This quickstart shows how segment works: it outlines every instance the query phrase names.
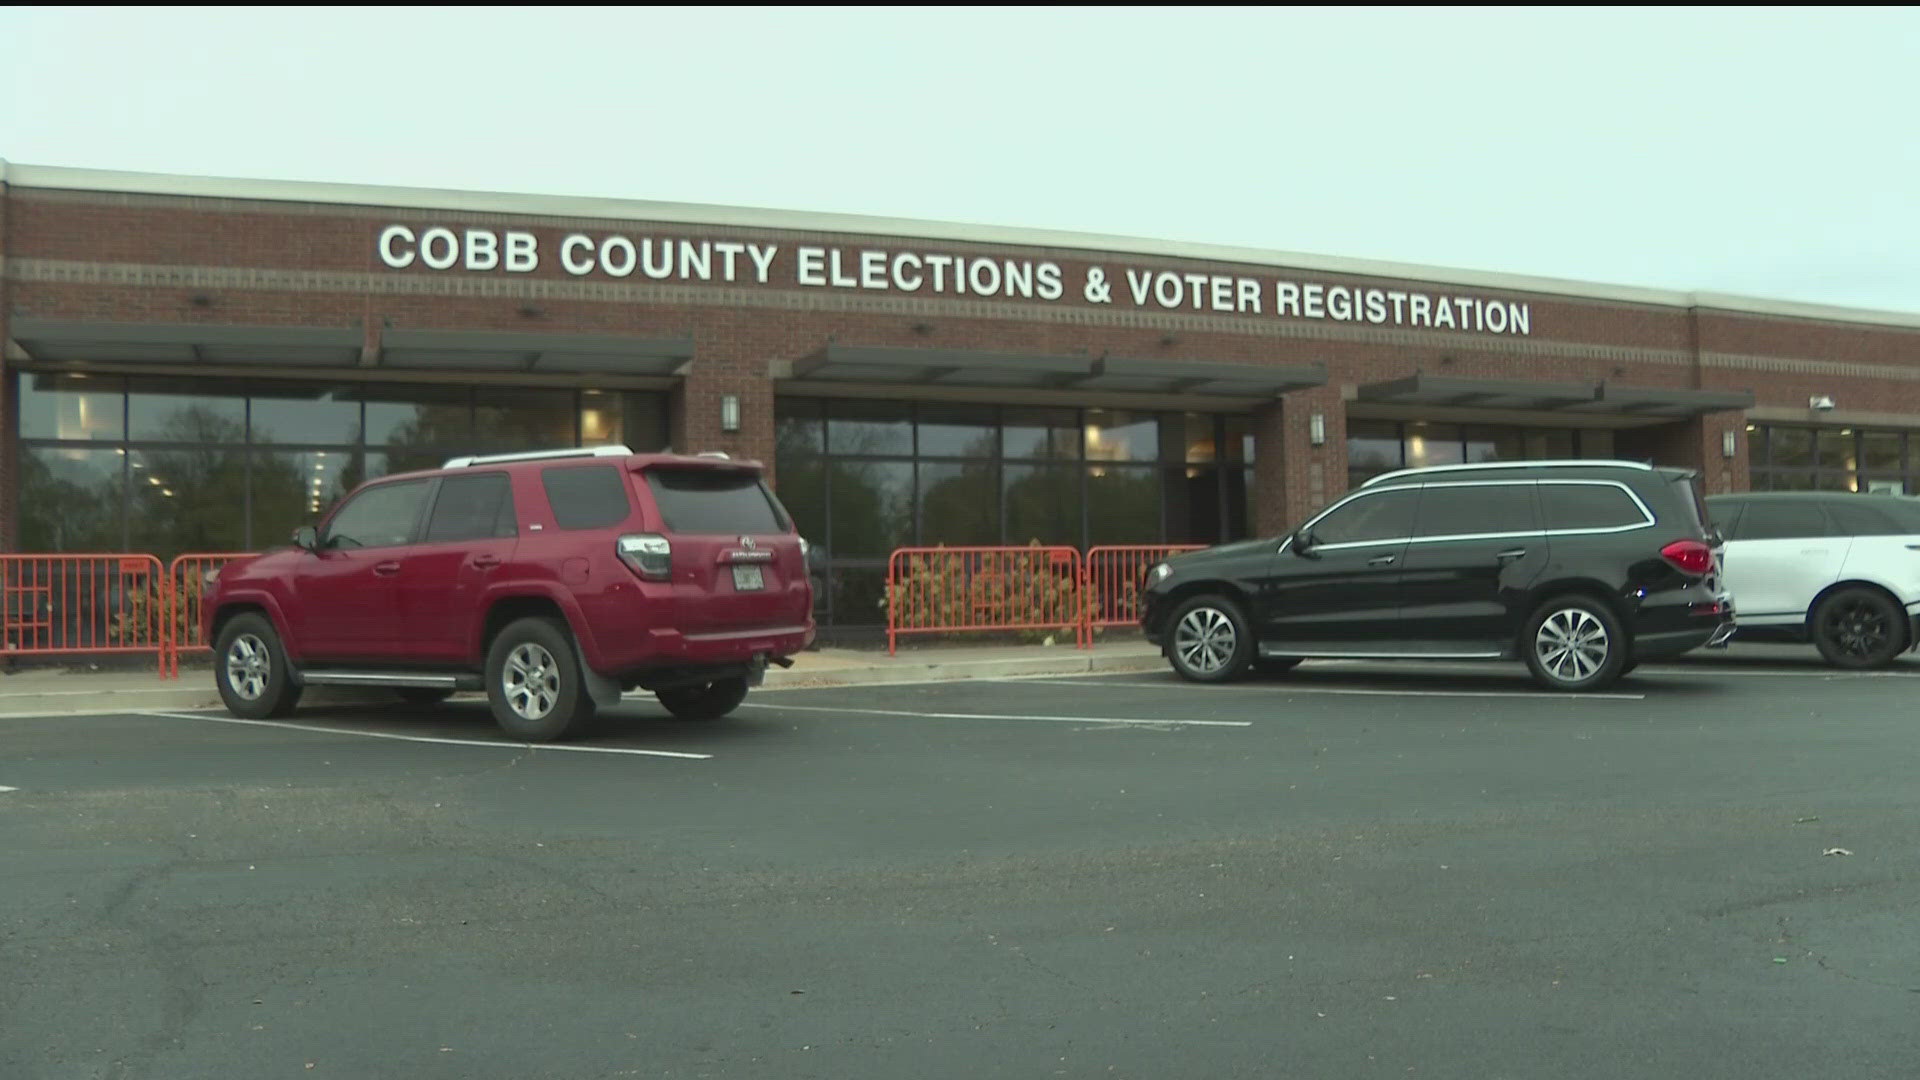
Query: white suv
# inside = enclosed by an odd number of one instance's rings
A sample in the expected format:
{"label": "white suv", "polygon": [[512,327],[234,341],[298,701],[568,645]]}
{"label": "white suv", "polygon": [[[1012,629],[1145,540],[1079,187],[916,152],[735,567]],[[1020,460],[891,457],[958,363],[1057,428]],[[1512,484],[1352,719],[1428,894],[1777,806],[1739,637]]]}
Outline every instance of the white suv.
{"label": "white suv", "polygon": [[1739,609],[1739,635],[1741,639],[1812,641],[1829,664],[1849,668],[1880,668],[1920,642],[1915,619],[1920,613],[1920,502],[1893,497],[1823,492],[1783,492],[1715,496],[1706,499],[1713,522],[1725,536],[1723,580]]}

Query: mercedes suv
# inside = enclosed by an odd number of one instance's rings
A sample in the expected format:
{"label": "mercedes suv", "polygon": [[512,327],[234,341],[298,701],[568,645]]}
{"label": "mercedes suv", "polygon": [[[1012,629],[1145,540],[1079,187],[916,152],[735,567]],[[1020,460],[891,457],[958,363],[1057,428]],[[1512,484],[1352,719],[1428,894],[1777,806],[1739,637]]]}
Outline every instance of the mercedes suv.
{"label": "mercedes suv", "polygon": [[244,718],[284,715],[311,685],[388,687],[415,704],[433,703],[458,690],[485,690],[499,725],[526,742],[562,739],[629,690],[650,690],[676,717],[712,720],[733,711],[771,663],[786,665],[815,635],[805,545],[754,463],[713,455],[636,454],[622,446],[574,450],[457,458],[440,469],[383,477],[354,489],[320,526],[296,529],[293,546],[229,564],[207,582],[201,629],[215,651],[215,679],[226,708]]}
{"label": "mercedes suv", "polygon": [[1182,555],[1151,568],[1143,598],[1143,629],[1181,677],[1200,682],[1225,682],[1256,668],[1279,671],[1312,657],[1523,660],[1537,681],[1556,690],[1593,690],[1606,686],[1640,662],[1724,643],[1734,630],[1733,603],[1719,585],[1718,536],[1710,529],[1693,472],[1629,462],[1586,460],[1445,466],[1392,472],[1369,480],[1282,539],[1255,540]]}

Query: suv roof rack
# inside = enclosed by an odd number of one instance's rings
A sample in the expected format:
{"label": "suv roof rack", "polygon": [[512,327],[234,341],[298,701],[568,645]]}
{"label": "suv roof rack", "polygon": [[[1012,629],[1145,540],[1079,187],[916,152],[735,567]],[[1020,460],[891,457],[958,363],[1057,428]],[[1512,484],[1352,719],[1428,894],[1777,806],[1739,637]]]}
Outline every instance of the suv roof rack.
{"label": "suv roof rack", "polygon": [[730,454],[723,451],[702,451],[697,453],[696,457],[724,460],[731,460]]}
{"label": "suv roof rack", "polygon": [[1362,488],[1385,480],[1413,475],[1425,475],[1442,472],[1551,466],[1605,466],[1630,468],[1645,471],[1655,471],[1652,463],[1610,459],[1554,459],[1443,465],[1397,470],[1381,474],[1362,482]]}
{"label": "suv roof rack", "polygon": [[591,457],[630,457],[635,452],[623,445],[605,445],[601,446],[569,448],[487,455],[457,457],[447,460],[442,467],[446,469],[463,468],[478,465],[549,459]]}

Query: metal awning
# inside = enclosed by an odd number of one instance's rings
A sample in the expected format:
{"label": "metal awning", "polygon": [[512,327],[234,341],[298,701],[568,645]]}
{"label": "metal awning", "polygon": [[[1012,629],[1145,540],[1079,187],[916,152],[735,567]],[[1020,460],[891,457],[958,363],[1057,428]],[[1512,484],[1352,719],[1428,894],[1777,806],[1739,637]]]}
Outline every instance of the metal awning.
{"label": "metal awning", "polygon": [[1270,399],[1294,389],[1325,384],[1326,371],[1316,366],[1285,366],[1010,353],[936,348],[900,348],[832,345],[793,364],[791,377],[801,381],[868,383],[911,386],[1095,391]]}
{"label": "metal awning", "polygon": [[678,375],[695,353],[691,336],[651,337],[557,333],[387,329],[382,336],[381,364],[395,368],[553,373],[592,373],[644,376]]}
{"label": "metal awning", "polygon": [[1369,404],[1520,411],[1551,411],[1660,419],[1686,418],[1706,413],[1751,408],[1755,399],[1751,391],[1721,391],[1635,387],[1605,382],[1587,383],[1437,378],[1422,373],[1400,379],[1359,386],[1355,400]]}
{"label": "metal awning", "polygon": [[340,367],[357,365],[362,354],[363,332],[359,327],[294,327],[172,323],[160,324],[114,323],[19,317],[9,321],[10,342],[34,361],[49,362],[189,364],[266,364],[313,367]]}

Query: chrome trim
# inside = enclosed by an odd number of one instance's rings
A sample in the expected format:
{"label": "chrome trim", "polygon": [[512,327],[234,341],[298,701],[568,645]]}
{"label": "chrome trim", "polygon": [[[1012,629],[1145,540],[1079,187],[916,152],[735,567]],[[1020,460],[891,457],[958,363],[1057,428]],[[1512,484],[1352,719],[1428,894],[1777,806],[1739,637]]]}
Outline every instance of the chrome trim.
{"label": "chrome trim", "polygon": [[[1658,524],[1658,519],[1635,491],[1620,481],[1598,479],[1516,478],[1509,480],[1485,481],[1466,481],[1441,485],[1407,485],[1384,489],[1362,489],[1349,494],[1307,522],[1301,529],[1309,529],[1330,514],[1358,498],[1387,491],[1410,491],[1423,494],[1429,487],[1449,489],[1459,487],[1528,486],[1557,485],[1614,487],[1626,493],[1645,519],[1639,524],[1577,529],[1538,529],[1529,531],[1474,534],[1455,534],[1427,537],[1405,537],[1318,545],[1313,551],[1333,551],[1394,544],[1411,545],[1493,539],[1617,534],[1648,528]],[[1286,551],[1292,534],[1281,543],[1278,553]]]}
{"label": "chrome trim", "polygon": [[414,687],[444,689],[455,689],[458,677],[451,675],[404,674],[348,672],[303,672],[302,681],[305,685],[330,685],[400,687]]}
{"label": "chrome trim", "polygon": [[623,445],[602,446],[558,449],[501,454],[457,457],[447,460],[442,468],[446,469],[463,468],[479,465],[550,459],[593,457],[630,457],[635,452]]}
{"label": "chrome trim", "polygon": [[1649,463],[1610,459],[1554,459],[1510,462],[1475,463],[1430,466],[1399,470],[1381,474],[1363,482],[1362,487],[1397,477],[1469,470],[1507,469],[1555,466],[1579,466],[1624,467],[1649,472],[1653,472],[1656,467]]}
{"label": "chrome trim", "polygon": [[1388,652],[1352,652],[1306,651],[1261,645],[1258,651],[1262,657],[1294,657],[1316,659],[1406,659],[1465,660],[1502,659],[1506,655],[1501,651],[1466,653]]}

